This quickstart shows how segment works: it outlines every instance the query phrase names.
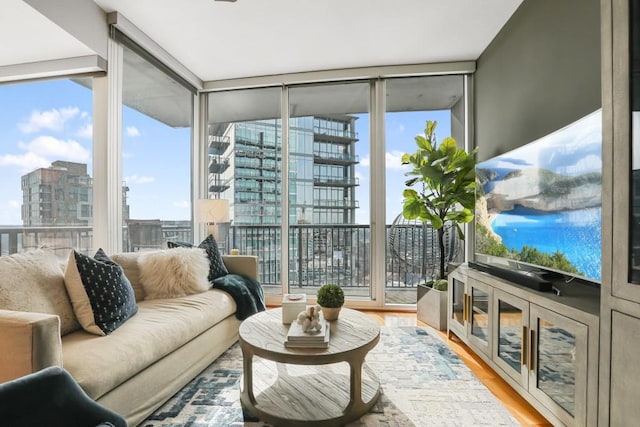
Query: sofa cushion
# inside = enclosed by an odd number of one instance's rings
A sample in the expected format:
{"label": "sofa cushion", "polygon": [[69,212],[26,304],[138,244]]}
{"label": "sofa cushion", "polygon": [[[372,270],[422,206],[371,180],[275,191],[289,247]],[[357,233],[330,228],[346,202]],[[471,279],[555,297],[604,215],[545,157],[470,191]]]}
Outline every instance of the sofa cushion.
{"label": "sofa cushion", "polygon": [[92,398],[98,398],[159,360],[234,313],[236,309],[233,299],[225,292],[213,289],[202,293],[178,298],[140,301],[138,313],[110,335],[103,337],[96,337],[79,330],[62,338],[64,366]]}
{"label": "sofa cushion", "polygon": [[100,248],[93,258],[75,251],[71,251],[65,272],[65,285],[70,296],[74,311],[82,327],[88,332],[98,335],[105,335],[110,334],[137,312],[137,308],[134,292],[129,281],[120,266],[109,258]]}
{"label": "sofa cushion", "polygon": [[37,250],[0,257],[0,307],[7,310],[34,312],[58,315],[60,319],[60,327],[62,336],[77,329],[81,326],[77,322],[64,282],[64,277],[58,260],[53,252],[39,249]]}
{"label": "sofa cushion", "polygon": [[145,299],[173,298],[203,292],[209,289],[211,285],[207,279],[209,268],[209,262],[204,250],[197,248],[190,248],[182,247],[171,250],[165,250],[142,253],[139,258],[140,278],[146,295]]}
{"label": "sofa cushion", "polygon": [[140,278],[140,273],[138,259],[143,252],[129,252],[125,253],[120,253],[111,255],[111,259],[122,267],[125,275],[129,280],[135,293],[136,301],[142,301],[146,295],[142,286]]}
{"label": "sofa cushion", "polygon": [[[209,272],[208,279],[210,283],[215,279],[223,276],[229,273],[229,272],[225,265],[222,257],[214,237],[210,233],[197,247],[205,250],[209,261]],[[175,242],[169,241],[167,244],[169,248],[190,247],[194,247],[191,244],[182,242]]]}

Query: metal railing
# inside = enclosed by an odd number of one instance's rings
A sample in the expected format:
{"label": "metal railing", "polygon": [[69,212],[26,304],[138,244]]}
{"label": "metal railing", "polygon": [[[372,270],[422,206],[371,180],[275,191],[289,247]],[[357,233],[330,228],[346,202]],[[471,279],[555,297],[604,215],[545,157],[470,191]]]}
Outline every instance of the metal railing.
{"label": "metal railing", "polygon": [[[287,265],[290,289],[318,287],[326,283],[339,283],[342,287],[361,288],[371,287],[371,261],[369,257],[371,242],[370,227],[366,225],[320,225],[298,224],[289,227],[289,255]],[[387,225],[386,264],[386,288],[413,288],[428,275],[437,262],[437,245],[433,231],[427,233],[422,224],[401,226],[402,237],[391,234],[398,232],[398,228]],[[281,281],[281,225],[243,225],[230,227],[227,236],[221,239],[220,247],[226,251],[232,248],[239,249],[242,254],[259,256],[260,282],[266,285],[279,285]],[[0,229],[0,255],[6,255],[44,246],[52,248],[75,249],[89,255],[92,250],[92,226],[36,227],[5,226]],[[166,241],[193,242],[191,225],[162,223],[163,242],[157,242],[157,248],[166,247]],[[128,229],[123,227],[124,248],[128,248]]]}

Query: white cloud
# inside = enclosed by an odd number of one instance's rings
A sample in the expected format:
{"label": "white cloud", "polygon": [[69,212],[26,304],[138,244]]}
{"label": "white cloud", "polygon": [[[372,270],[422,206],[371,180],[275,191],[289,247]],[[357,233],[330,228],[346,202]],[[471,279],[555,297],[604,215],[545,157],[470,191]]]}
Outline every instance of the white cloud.
{"label": "white cloud", "polygon": [[39,168],[45,168],[50,166],[50,162],[45,158],[34,153],[30,152],[22,154],[10,154],[0,155],[0,166],[18,166],[23,174]]}
{"label": "white cloud", "polygon": [[369,167],[370,165],[370,157],[368,154],[360,161],[359,166],[365,167]]}
{"label": "white cloud", "polygon": [[132,175],[124,178],[124,181],[128,184],[139,184],[150,183],[155,181],[155,178],[150,176],[144,176]]}
{"label": "white cloud", "polygon": [[91,123],[90,123],[81,127],[76,133],[77,136],[81,138],[92,138],[93,136],[93,127]]}
{"label": "white cloud", "polygon": [[136,137],[140,135],[140,133],[138,129],[134,126],[127,126],[125,130],[126,136],[131,137]]}
{"label": "white cloud", "polygon": [[190,208],[190,203],[187,201],[181,200],[183,201],[174,201],[173,204],[174,207],[182,209],[186,209]]}
{"label": "white cloud", "polygon": [[17,144],[20,148],[32,153],[35,153],[39,156],[51,158],[53,160],[64,160],[82,162],[88,162],[90,158],[91,152],[75,140],[69,140],[65,141],[49,136],[40,136],[27,143],[21,141]]}
{"label": "white cloud", "polygon": [[403,169],[405,166],[401,164],[401,158],[404,153],[401,151],[395,150],[391,152],[386,152],[385,155],[386,169]]}
{"label": "white cloud", "polygon": [[32,133],[40,131],[42,129],[47,129],[55,131],[59,131],[62,130],[66,121],[80,114],[80,110],[76,107],[68,107],[60,109],[54,109],[42,112],[38,110],[33,111],[27,121],[18,124],[19,129],[24,133]]}
{"label": "white cloud", "polygon": [[21,202],[16,200],[8,200],[8,206],[13,209],[22,207],[21,206]]}

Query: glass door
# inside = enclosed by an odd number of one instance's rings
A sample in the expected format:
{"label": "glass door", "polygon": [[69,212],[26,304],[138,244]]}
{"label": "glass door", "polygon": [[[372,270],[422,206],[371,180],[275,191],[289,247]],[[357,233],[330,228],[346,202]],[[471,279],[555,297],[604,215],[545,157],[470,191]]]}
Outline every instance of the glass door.
{"label": "glass door", "polygon": [[223,241],[224,247],[237,249],[241,255],[257,255],[259,264],[259,279],[267,296],[282,295],[280,250],[282,242],[281,235],[282,216],[280,198],[282,191],[282,145],[281,88],[261,88],[254,89],[213,92],[208,95],[207,148],[208,159],[207,166],[208,199],[228,199],[230,206],[230,227]]}
{"label": "glass door", "polygon": [[493,289],[493,302],[495,310],[495,316],[493,324],[495,338],[492,353],[492,359],[511,377],[526,388],[528,383],[528,373],[527,369],[528,359],[527,345],[528,341],[529,309],[529,303],[519,298],[498,289]]}
{"label": "glass door", "polygon": [[339,284],[348,299],[372,300],[370,254],[371,250],[369,202],[370,155],[369,120],[370,84],[366,82],[293,86],[289,91],[288,196],[289,252],[288,277],[289,293],[305,293],[314,298],[318,288],[326,283]]}
{"label": "glass door", "polygon": [[554,409],[554,414],[566,424],[577,425],[586,425],[588,326],[572,320],[531,303],[530,308],[530,353],[533,360],[529,360],[529,392],[546,406]]}
{"label": "glass door", "polygon": [[[460,147],[465,147],[464,77],[460,75],[441,76],[391,78],[386,81],[385,144],[385,167],[387,247],[385,300],[387,304],[416,304],[417,284],[436,278],[439,273],[439,250],[437,232],[429,223],[425,224],[418,220],[407,220],[402,216],[403,199],[402,194],[405,188],[407,166],[400,163],[403,153],[414,153],[417,148],[415,141],[416,135],[423,135],[427,121],[437,121],[436,134],[438,142],[450,136],[455,138]],[[446,225],[445,230],[445,263],[461,260],[463,246],[454,229]]]}

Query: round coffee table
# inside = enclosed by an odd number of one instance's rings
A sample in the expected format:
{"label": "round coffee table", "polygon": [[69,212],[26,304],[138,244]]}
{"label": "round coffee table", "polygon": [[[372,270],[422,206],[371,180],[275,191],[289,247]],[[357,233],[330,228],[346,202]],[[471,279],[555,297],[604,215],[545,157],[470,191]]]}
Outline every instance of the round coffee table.
{"label": "round coffee table", "polygon": [[[329,348],[287,348],[283,345],[290,325],[282,325],[282,310],[279,308],[258,313],[241,322],[239,334],[243,358],[243,379],[241,391],[241,401],[245,409],[265,422],[281,426],[324,426],[343,425],[360,417],[371,409],[379,396],[380,390],[378,378],[369,368],[363,373],[365,355],[379,342],[380,332],[378,324],[368,316],[352,309],[342,308],[338,320],[326,323],[331,327]],[[340,364],[330,367],[318,367],[318,365],[338,364],[346,361],[348,369],[340,370]],[[279,364],[298,365],[314,365],[314,368],[296,366],[289,368]],[[254,363],[254,356],[265,359],[264,363]],[[265,361],[279,362],[275,368]]]}

